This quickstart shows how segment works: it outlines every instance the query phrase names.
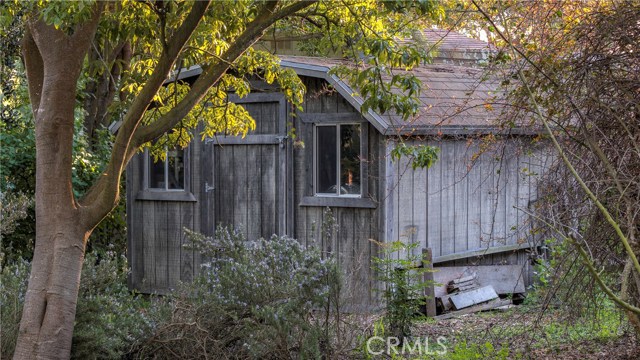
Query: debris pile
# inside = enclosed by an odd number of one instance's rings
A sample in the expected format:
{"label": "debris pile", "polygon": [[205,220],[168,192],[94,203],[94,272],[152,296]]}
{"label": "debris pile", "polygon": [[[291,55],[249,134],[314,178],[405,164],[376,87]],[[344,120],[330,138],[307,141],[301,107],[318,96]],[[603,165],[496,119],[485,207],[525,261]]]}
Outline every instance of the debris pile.
{"label": "debris pile", "polygon": [[483,266],[447,267],[435,268],[434,280],[439,285],[433,288],[439,315],[434,318],[439,319],[444,319],[460,315],[493,309],[501,307],[509,307],[512,303],[511,298],[501,299],[500,295],[524,293],[524,284],[516,266],[504,265],[500,266]]}

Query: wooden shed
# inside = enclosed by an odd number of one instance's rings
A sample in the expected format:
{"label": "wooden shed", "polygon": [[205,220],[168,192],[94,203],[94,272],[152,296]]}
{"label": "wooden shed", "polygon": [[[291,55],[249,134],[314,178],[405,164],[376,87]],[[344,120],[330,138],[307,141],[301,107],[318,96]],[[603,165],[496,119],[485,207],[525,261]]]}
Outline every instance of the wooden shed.
{"label": "wooden shed", "polygon": [[[347,84],[328,72],[342,60],[289,56],[282,56],[282,65],[294,69],[308,88],[302,111],[295,113],[277,88],[264,87],[241,99],[231,96],[232,100],[243,105],[256,120],[256,130],[244,138],[223,136],[194,142],[185,150],[170,152],[165,163],[153,163],[146,154],[139,154],[129,163],[127,179],[128,256],[131,265],[130,286],[142,292],[167,293],[181,281],[190,281],[199,269],[200,255],[184,248],[184,227],[210,235],[219,224],[241,228],[250,239],[284,233],[336,256],[348,276],[351,289],[362,304],[370,305],[376,301],[370,290],[376,286],[371,268],[373,257],[380,255],[376,243],[400,240],[419,243],[421,248],[432,248],[434,265],[521,265],[523,282],[531,283],[529,251],[538,245],[530,232],[531,222],[526,211],[537,198],[536,181],[543,172],[547,156],[542,146],[533,141],[535,135],[517,127],[506,133],[492,125],[497,112],[486,105],[495,90],[492,84],[480,81],[481,70],[442,63],[424,66],[414,70],[425,86],[420,97],[424,105],[419,117],[406,122],[395,116],[359,112],[361,101]],[[410,144],[429,144],[440,148],[440,158],[431,169],[412,169],[408,159],[391,160],[390,153],[400,140]],[[198,76],[198,68],[183,72],[183,76]],[[298,137],[295,141],[286,135],[294,127]],[[325,233],[329,222],[331,236]]]}

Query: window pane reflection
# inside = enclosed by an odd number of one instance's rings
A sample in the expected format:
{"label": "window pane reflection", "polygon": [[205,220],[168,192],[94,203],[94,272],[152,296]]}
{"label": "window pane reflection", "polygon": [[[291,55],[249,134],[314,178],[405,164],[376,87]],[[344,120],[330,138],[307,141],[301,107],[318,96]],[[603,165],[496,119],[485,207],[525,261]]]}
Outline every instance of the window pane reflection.
{"label": "window pane reflection", "polygon": [[316,126],[317,134],[316,142],[317,146],[317,164],[316,193],[337,194],[336,183],[337,185],[337,141],[336,126]]}
{"label": "window pane reflection", "polygon": [[149,170],[148,179],[148,188],[152,189],[171,190],[181,190],[185,189],[185,177],[184,154],[184,149],[174,149],[167,151],[165,160],[159,160],[154,162],[153,156],[148,155],[148,166]]}
{"label": "window pane reflection", "polygon": [[360,194],[360,146],[360,125],[355,124],[353,125],[340,125],[340,175],[341,179],[340,184],[340,194]]}
{"label": "window pane reflection", "polygon": [[175,149],[167,152],[168,172],[168,189],[184,189],[184,149]]}
{"label": "window pane reflection", "polygon": [[158,189],[165,189],[165,181],[164,172],[165,162],[160,159],[154,162],[153,156],[148,156],[149,166],[149,188]]}

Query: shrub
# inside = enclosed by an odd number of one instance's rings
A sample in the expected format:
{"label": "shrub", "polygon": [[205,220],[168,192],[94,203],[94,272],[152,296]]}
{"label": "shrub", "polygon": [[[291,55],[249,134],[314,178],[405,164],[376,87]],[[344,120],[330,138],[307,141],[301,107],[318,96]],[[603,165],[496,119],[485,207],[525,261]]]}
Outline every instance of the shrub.
{"label": "shrub", "polygon": [[[160,299],[148,299],[129,292],[126,285],[127,264],[125,258],[112,252],[101,253],[91,253],[87,255],[83,269],[80,291],[78,301],[72,348],[72,358],[81,359],[120,359],[141,339],[152,333],[159,318],[162,314],[163,305]],[[11,358],[15,347],[30,268],[30,262],[19,258],[3,267],[0,280],[0,304],[2,319],[1,335],[2,339],[1,358]]]}
{"label": "shrub", "polygon": [[6,190],[4,191],[0,190],[0,203],[2,206],[0,213],[0,236],[2,239],[2,244],[3,252],[2,263],[16,261],[23,257],[30,257],[32,252],[33,244],[33,233],[29,229],[35,227],[34,216],[34,198],[24,193]]}
{"label": "shrub", "polygon": [[382,296],[386,304],[386,312],[385,317],[390,335],[401,339],[411,336],[411,323],[417,319],[420,309],[427,302],[424,293],[424,288],[433,284],[424,280],[424,273],[430,270],[421,266],[423,262],[422,256],[413,255],[419,243],[407,244],[401,241],[395,242],[380,244],[383,252],[382,257],[374,257],[374,265],[378,278],[384,285]]}
{"label": "shrub", "polygon": [[332,289],[339,288],[331,284],[341,277],[336,276],[337,268],[333,259],[323,259],[317,249],[307,249],[294,239],[275,236],[268,240],[247,241],[240,233],[217,229],[215,240],[196,233],[188,233],[193,245],[208,260],[203,265],[201,275],[178,291],[174,299],[173,315],[171,320],[161,325],[157,333],[139,349],[137,356],[143,358],[152,354],[161,358],[203,358],[214,355],[221,358],[317,358],[331,354],[331,336],[325,323],[314,316],[315,310],[325,308],[331,296]]}
{"label": "shrub", "polygon": [[20,258],[8,265],[3,266],[0,276],[0,313],[2,324],[0,327],[0,340],[1,347],[0,358],[6,359],[12,357],[14,351],[17,338],[27,284],[29,274],[30,266],[29,262]]}
{"label": "shrub", "polygon": [[166,305],[161,298],[147,298],[129,291],[126,283],[127,269],[126,258],[113,252],[95,252],[87,255],[83,269],[72,347],[72,358],[79,359],[119,359],[133,348],[135,344],[145,338],[154,331],[155,325],[162,316]]}

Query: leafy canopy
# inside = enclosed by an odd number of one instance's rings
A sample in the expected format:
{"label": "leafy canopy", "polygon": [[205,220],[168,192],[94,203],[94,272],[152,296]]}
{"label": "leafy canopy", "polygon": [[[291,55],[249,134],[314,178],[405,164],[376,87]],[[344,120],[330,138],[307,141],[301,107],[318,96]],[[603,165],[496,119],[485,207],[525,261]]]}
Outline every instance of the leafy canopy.
{"label": "leafy canopy", "polygon": [[[413,30],[424,28],[446,17],[442,3],[434,0],[404,1],[344,0],[311,2],[294,15],[277,21],[269,31],[307,38],[300,49],[310,55],[335,54],[355,60],[356,66],[335,69],[335,74],[348,80],[364,99],[363,111],[394,112],[406,119],[416,114],[420,108],[416,99],[421,87],[420,81],[406,71],[429,60],[430,56],[425,50],[398,40],[409,37]],[[90,80],[108,74],[115,89],[105,101],[109,104],[107,114],[109,122],[120,120],[147,83],[163,55],[171,45],[169,41],[187,17],[194,2],[173,0],[153,2],[125,0],[107,3],[90,49],[99,55],[86,58],[77,94],[79,118],[86,116],[83,106],[91,97],[102,96],[88,86]],[[229,100],[229,92],[244,98],[251,90],[249,80],[259,78],[270,84],[277,83],[293,106],[300,107],[305,89],[293,70],[280,67],[279,58],[267,52],[248,48],[210,88],[198,98],[194,107],[171,129],[154,142],[145,143],[155,157],[163,157],[167,146],[187,146],[194,137],[211,137],[219,134],[243,136],[255,128],[255,122],[246,111]],[[174,75],[187,68],[221,63],[225,53],[240,37],[264,6],[274,5],[274,12],[296,2],[284,0],[277,4],[263,1],[213,1],[187,44],[180,52],[174,67]],[[0,24],[10,24],[18,18],[25,22],[37,17],[69,34],[80,24],[91,18],[95,0],[69,2],[49,1],[21,2],[17,1],[0,4]],[[159,89],[143,118],[142,127],[163,120],[193,89],[193,83],[177,80]],[[115,56],[124,46],[129,49],[130,57]]]}

